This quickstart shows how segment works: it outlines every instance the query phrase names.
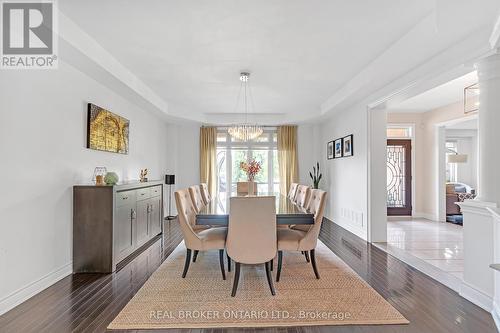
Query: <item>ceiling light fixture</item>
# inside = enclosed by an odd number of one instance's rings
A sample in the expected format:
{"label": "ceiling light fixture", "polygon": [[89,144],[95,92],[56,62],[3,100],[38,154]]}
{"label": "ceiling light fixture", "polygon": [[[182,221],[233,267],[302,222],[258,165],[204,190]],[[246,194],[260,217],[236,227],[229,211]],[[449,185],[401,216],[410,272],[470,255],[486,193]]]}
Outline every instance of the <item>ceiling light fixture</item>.
{"label": "ceiling light fixture", "polygon": [[[242,72],[240,75],[240,81],[241,81],[239,93],[238,95],[236,108],[238,106],[242,89],[244,89],[244,101],[243,99],[245,114],[245,122],[241,124],[237,124],[233,125],[228,128],[228,132],[232,137],[236,139],[244,142],[253,140],[260,136],[263,132],[263,127],[256,124],[252,124],[248,123],[248,97],[247,92],[250,93],[249,83],[249,79],[250,73],[246,72]],[[250,97],[251,99],[251,92]]]}

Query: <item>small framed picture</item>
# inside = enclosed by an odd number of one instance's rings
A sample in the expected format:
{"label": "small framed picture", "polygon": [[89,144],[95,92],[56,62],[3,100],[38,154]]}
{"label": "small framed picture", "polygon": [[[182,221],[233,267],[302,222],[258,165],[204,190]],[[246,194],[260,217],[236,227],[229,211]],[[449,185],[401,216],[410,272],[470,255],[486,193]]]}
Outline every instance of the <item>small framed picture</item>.
{"label": "small framed picture", "polygon": [[343,143],[343,156],[346,157],[353,156],[353,136],[352,134],[347,136],[342,139]]}
{"label": "small framed picture", "polygon": [[327,143],[327,159],[329,160],[334,158],[334,141],[331,141]]}
{"label": "small framed picture", "polygon": [[342,139],[338,139],[334,141],[334,158],[341,158],[343,155],[343,150],[342,148],[343,144]]}

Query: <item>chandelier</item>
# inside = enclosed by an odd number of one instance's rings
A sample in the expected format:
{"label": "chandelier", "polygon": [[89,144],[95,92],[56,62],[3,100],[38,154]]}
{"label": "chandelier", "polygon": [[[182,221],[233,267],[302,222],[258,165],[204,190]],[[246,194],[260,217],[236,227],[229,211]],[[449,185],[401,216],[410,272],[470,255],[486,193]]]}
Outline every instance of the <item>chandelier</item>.
{"label": "chandelier", "polygon": [[240,82],[241,80],[239,95],[238,93],[237,106],[239,103],[242,88],[244,91],[244,100],[245,118],[245,122],[241,124],[237,124],[233,125],[228,128],[228,133],[234,138],[240,141],[244,142],[253,140],[260,136],[263,132],[263,127],[256,124],[252,124],[248,123],[248,102],[247,89],[249,93],[249,89],[248,84],[250,73],[246,72],[242,72],[240,75]]}

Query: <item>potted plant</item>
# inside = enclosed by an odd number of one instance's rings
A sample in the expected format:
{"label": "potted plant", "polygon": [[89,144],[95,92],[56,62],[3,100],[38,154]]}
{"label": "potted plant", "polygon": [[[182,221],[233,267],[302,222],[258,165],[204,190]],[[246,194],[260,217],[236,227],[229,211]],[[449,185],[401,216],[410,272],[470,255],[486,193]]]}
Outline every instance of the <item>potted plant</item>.
{"label": "potted plant", "polygon": [[320,166],[318,161],[315,167],[314,165],[312,173],[310,170],[309,174],[312,180],[313,184],[313,189],[317,189],[319,188],[319,184],[322,177],[322,175],[320,172]]}

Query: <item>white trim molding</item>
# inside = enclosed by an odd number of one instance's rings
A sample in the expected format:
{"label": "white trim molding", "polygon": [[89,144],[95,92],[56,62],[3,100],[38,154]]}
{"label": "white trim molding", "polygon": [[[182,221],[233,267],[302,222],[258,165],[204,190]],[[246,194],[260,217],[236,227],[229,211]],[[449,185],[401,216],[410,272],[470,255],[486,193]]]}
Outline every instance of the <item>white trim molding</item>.
{"label": "white trim molding", "polygon": [[462,202],[456,202],[456,204],[460,206],[462,212],[476,214],[484,216],[491,217],[491,213],[488,210],[493,209],[497,207],[498,206],[494,203],[490,202],[486,202],[473,199],[471,200],[466,200]]}
{"label": "white trim molding", "polygon": [[[495,322],[498,331],[500,331],[500,276],[500,272],[495,270],[494,273],[494,295],[493,308],[491,312],[493,318]],[[490,208],[486,208],[493,218],[494,222],[494,256],[495,264],[498,264],[500,260],[500,245],[499,241],[500,225],[500,209],[496,208]]]}
{"label": "white trim molding", "polygon": [[8,295],[0,300],[0,315],[3,314],[32,297],[64,278],[72,274],[72,262],[70,262],[57,269],[56,269],[37,280],[32,282]]}
{"label": "white trim molding", "polygon": [[500,331],[500,308],[499,304],[494,301],[493,304],[493,308],[491,312],[492,316],[498,331]]}
{"label": "white trim molding", "polygon": [[493,219],[490,210],[498,206],[494,203],[475,199],[457,203],[460,207],[464,217],[463,229],[464,263],[464,280],[460,291],[460,295],[489,312],[493,311],[494,289],[494,274],[490,266],[494,260],[495,247],[494,232],[495,228]]}
{"label": "white trim molding", "polygon": [[493,309],[493,298],[470,284],[464,281],[463,280],[459,294],[466,299],[478,306],[491,313]]}

